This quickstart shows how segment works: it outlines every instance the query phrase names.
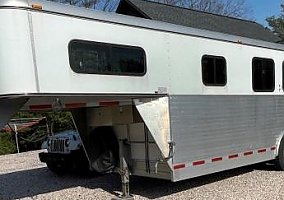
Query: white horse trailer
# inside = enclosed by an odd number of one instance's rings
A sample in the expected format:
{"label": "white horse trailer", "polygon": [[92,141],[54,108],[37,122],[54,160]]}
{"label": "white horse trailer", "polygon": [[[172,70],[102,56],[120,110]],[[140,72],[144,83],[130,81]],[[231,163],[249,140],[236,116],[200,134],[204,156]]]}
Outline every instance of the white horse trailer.
{"label": "white horse trailer", "polygon": [[128,166],[130,174],[170,180],[174,182],[238,167],[276,159],[280,167],[284,169],[284,142],[282,138],[284,129],[283,65],[284,55],[284,45],[277,44],[236,36],[196,29],[149,20],[109,13],[100,12],[53,3],[29,0],[1,0],[0,5],[0,95],[0,120],[2,127],[15,112],[21,109],[35,111],[42,111],[62,109],[72,110],[90,165],[91,169],[106,172],[112,171],[120,165],[126,171]]}

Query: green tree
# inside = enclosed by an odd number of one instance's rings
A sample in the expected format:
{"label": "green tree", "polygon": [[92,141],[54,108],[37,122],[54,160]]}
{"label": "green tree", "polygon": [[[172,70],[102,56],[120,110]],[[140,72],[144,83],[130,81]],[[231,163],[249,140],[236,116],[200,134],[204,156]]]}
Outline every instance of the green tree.
{"label": "green tree", "polygon": [[[51,131],[54,133],[75,128],[72,119],[72,113],[64,111],[60,112],[28,112],[20,111],[13,116],[13,119],[17,119],[20,121],[25,122],[25,120],[33,118],[41,118],[45,116],[46,120],[41,120],[39,124],[32,126],[23,128],[25,130],[18,129],[18,136],[19,146],[20,152],[37,149],[41,148],[42,141],[47,137],[49,132]],[[17,149],[16,148],[15,135],[14,130],[10,132],[0,132],[0,155],[16,153]],[[48,124],[49,130],[47,130],[46,123]]]}
{"label": "green tree", "polygon": [[272,31],[279,36],[282,40],[283,42],[284,40],[284,4],[282,4],[281,7],[282,8],[281,15],[279,16],[272,16],[267,18],[266,20],[271,28],[272,28]]}
{"label": "green tree", "polygon": [[16,153],[16,146],[14,138],[14,134],[12,133],[6,133],[0,132],[0,155],[2,155]]}
{"label": "green tree", "polygon": [[72,121],[72,115],[70,112],[66,112],[65,111],[61,112],[19,112],[14,115],[13,118],[17,119],[22,118],[37,118],[46,117],[48,126],[52,129],[53,132],[58,132],[64,130],[70,129],[74,129],[74,125]]}
{"label": "green tree", "polygon": [[45,113],[45,115],[47,118],[48,123],[49,127],[51,127],[53,132],[57,132],[70,129],[74,129],[75,128],[72,120],[72,114],[69,112],[48,112],[50,113]]}

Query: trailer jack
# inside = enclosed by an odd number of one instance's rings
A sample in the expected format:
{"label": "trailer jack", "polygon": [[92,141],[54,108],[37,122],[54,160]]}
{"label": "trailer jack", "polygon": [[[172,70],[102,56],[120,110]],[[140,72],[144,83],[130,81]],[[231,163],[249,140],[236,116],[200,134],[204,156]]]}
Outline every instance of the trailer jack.
{"label": "trailer jack", "polygon": [[123,141],[120,141],[119,147],[120,163],[120,167],[115,170],[120,174],[121,178],[122,188],[122,194],[116,197],[112,198],[112,200],[134,200],[134,199],[133,195],[130,194],[129,179],[130,172],[129,171],[126,161],[124,157]]}

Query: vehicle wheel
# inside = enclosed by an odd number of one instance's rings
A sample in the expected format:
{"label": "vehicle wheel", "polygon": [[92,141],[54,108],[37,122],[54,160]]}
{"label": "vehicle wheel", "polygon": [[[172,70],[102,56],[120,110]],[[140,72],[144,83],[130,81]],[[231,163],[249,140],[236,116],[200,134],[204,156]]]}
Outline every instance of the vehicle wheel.
{"label": "vehicle wheel", "polygon": [[66,164],[65,164],[62,162],[54,162],[48,161],[50,162],[46,162],[47,166],[52,172],[56,174],[61,175],[67,172],[67,169]]}
{"label": "vehicle wheel", "polygon": [[284,170],[284,138],[283,138],[280,143],[278,154],[277,158],[276,159],[276,165],[277,169],[282,170]]}
{"label": "vehicle wheel", "polygon": [[119,147],[117,139],[113,130],[111,127],[98,127],[93,130],[92,135],[92,141],[94,141],[95,155],[95,160],[92,164],[92,168],[96,170],[97,172],[101,173],[105,173],[112,172],[114,168],[118,165],[119,159]]}
{"label": "vehicle wheel", "polygon": [[77,152],[72,152],[73,156],[73,160],[72,165],[74,170],[77,172],[84,174],[86,173],[86,174],[90,172],[89,166],[89,162],[83,149],[81,148],[82,149],[75,151]]}

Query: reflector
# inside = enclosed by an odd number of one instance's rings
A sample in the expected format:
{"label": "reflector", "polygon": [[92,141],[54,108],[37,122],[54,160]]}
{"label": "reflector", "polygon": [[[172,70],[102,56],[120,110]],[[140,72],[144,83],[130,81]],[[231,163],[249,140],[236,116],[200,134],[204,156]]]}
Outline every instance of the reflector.
{"label": "reflector", "polygon": [[42,10],[43,8],[41,4],[32,4],[32,8],[38,10]]}

